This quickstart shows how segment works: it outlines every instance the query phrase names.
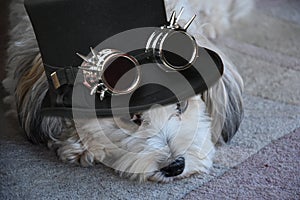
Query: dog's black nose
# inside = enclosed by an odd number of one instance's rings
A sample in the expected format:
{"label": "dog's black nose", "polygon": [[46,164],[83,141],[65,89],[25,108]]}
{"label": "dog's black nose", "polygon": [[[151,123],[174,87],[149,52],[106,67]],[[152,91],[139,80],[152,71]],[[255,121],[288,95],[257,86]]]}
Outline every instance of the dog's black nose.
{"label": "dog's black nose", "polygon": [[171,177],[180,175],[184,170],[185,164],[185,159],[182,157],[177,158],[174,162],[173,162],[169,165],[160,169],[160,170],[164,175],[166,177]]}

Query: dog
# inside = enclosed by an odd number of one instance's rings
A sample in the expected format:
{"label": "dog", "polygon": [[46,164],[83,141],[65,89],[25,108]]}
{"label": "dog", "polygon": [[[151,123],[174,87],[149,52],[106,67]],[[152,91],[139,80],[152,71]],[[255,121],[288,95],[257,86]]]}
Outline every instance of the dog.
{"label": "dog", "polygon": [[[91,166],[97,163],[101,163],[116,170],[121,175],[136,180],[145,181],[168,182],[186,177],[198,173],[208,173],[213,164],[213,159],[216,145],[228,142],[237,131],[243,116],[243,104],[242,100],[243,82],[241,77],[234,66],[230,62],[206,37],[211,38],[217,37],[228,28],[233,21],[247,14],[253,4],[251,0],[245,1],[229,0],[223,1],[175,0],[165,0],[166,12],[170,14],[172,10],[178,10],[183,6],[188,13],[195,13],[199,16],[190,30],[195,36],[199,45],[215,50],[221,55],[224,65],[224,73],[217,83],[201,94],[190,98],[184,105],[153,106],[151,109],[135,115],[130,119],[119,117],[109,118],[79,119],[75,120],[64,117],[50,116],[44,116],[40,114],[41,105],[49,86],[47,80],[37,42],[29,19],[25,11],[22,0],[12,1],[10,17],[11,26],[7,65],[7,75],[3,83],[5,89],[9,92],[9,96],[5,98],[5,102],[9,103],[18,116],[21,126],[25,131],[29,140],[35,143],[45,143],[50,148],[56,151],[60,160],[71,163],[77,163],[83,166]],[[209,24],[209,28],[205,29],[203,24]]]}

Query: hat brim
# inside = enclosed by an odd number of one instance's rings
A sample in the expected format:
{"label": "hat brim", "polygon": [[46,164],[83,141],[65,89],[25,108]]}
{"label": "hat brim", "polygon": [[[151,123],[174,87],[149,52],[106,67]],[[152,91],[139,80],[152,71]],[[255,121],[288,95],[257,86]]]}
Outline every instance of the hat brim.
{"label": "hat brim", "polygon": [[219,55],[215,52],[202,47],[198,47],[198,57],[191,67],[183,71],[171,72],[165,72],[154,63],[146,64],[143,69],[143,72],[139,88],[132,93],[124,95],[107,96],[101,101],[98,95],[91,96],[89,90],[82,84],[75,84],[71,86],[66,85],[63,89],[64,93],[58,105],[59,94],[50,88],[45,97],[43,102],[41,111],[43,115],[73,117],[74,113],[91,114],[100,117],[109,117],[115,115],[122,115],[128,113],[137,113],[148,109],[155,104],[164,105],[172,104],[202,93],[215,84],[219,80],[223,73],[224,68],[223,63]]}

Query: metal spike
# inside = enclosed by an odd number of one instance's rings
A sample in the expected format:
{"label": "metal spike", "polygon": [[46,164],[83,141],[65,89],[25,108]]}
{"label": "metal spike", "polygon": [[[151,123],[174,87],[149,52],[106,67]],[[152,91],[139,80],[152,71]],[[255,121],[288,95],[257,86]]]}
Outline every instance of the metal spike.
{"label": "metal spike", "polygon": [[192,23],[194,20],[196,16],[195,14],[187,23],[184,27],[184,28],[182,29],[186,31]]}
{"label": "metal spike", "polygon": [[90,48],[91,52],[94,57],[98,56],[97,55],[97,54],[91,46]]}
{"label": "metal spike", "polygon": [[91,63],[89,60],[89,58],[78,53],[76,53],[77,55],[85,61]]}
{"label": "metal spike", "polygon": [[176,17],[176,22],[174,23],[178,23],[178,22],[182,14],[183,13],[184,7],[181,7],[180,11],[177,18]]}
{"label": "metal spike", "polygon": [[92,66],[78,66],[78,70],[79,69],[92,72],[98,72],[101,70],[92,69],[96,67]]}
{"label": "metal spike", "polygon": [[173,11],[170,17],[169,25],[171,26],[175,24],[176,14],[176,13],[177,12]]}

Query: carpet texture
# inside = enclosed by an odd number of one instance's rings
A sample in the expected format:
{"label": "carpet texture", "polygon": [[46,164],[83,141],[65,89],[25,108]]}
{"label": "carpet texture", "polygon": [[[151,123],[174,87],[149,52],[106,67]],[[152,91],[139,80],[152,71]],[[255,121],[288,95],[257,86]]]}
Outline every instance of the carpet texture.
{"label": "carpet texture", "polygon": [[213,180],[188,194],[184,199],[234,199],[298,199],[300,195],[300,181],[299,177],[300,165],[300,143],[299,145],[300,137],[300,129],[294,130],[294,132],[283,137],[278,140],[274,141],[269,145],[260,150],[256,155],[252,156],[240,165],[232,169],[219,178]]}
{"label": "carpet texture", "polygon": [[[214,42],[233,62],[237,66],[245,81],[245,117],[240,129],[230,144],[218,148],[213,169],[209,174],[204,174],[166,184],[148,182],[142,184],[118,177],[112,170],[102,165],[86,168],[63,163],[57,159],[56,155],[43,146],[32,145],[24,137],[22,130],[18,129],[18,124],[16,120],[2,115],[6,109],[5,105],[0,104],[0,123],[1,128],[0,141],[0,199],[180,199],[184,198],[189,199],[296,199],[300,198],[299,186],[300,174],[299,166],[300,154],[299,140],[300,114],[300,59],[299,55],[300,45],[300,0],[265,0],[256,2],[256,7],[248,18],[234,24],[231,30]],[[0,95],[4,95],[2,89]]]}

